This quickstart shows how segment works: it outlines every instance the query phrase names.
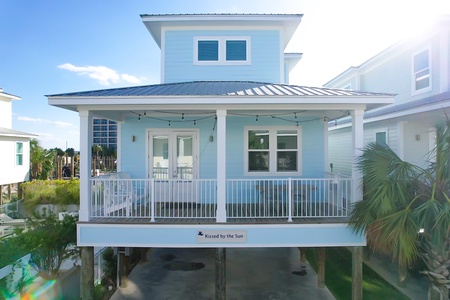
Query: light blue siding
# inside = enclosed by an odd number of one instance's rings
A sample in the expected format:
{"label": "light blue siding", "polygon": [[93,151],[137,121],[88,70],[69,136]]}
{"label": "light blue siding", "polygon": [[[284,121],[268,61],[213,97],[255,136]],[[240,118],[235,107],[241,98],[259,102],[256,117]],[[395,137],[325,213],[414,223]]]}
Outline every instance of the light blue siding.
{"label": "light blue siding", "polygon": [[[77,229],[78,237],[77,242],[78,246],[113,246],[148,247],[184,247],[188,248],[243,247],[321,247],[344,246],[365,246],[366,242],[363,235],[356,234],[345,224],[326,224],[262,225],[189,225],[184,224],[180,226],[172,225],[112,225],[78,224]],[[214,230],[237,231],[244,231],[247,239],[243,242],[225,243],[202,243],[197,241],[197,234],[199,230],[203,231]]]}
{"label": "light blue siding", "polygon": [[[171,30],[165,32],[164,75],[164,83],[191,81],[214,80],[245,80],[277,83],[281,81],[280,76],[280,46],[280,32],[276,30]],[[249,36],[251,40],[251,65],[194,65],[194,36]]]}
{"label": "light blue siding", "polygon": [[[199,129],[199,144],[198,142],[200,168],[199,178],[207,179],[216,178],[217,148],[217,142],[216,130],[213,130],[215,121],[214,117],[203,120],[197,121],[195,127],[192,121],[180,122],[172,122],[169,127],[168,122],[145,118],[138,121],[136,117],[129,117],[121,126],[121,171],[129,173],[132,178],[145,178],[147,172],[148,154],[148,145],[147,128],[157,132],[158,128],[162,130],[182,128],[187,129]],[[245,153],[244,136],[244,126],[292,126],[294,125],[285,121],[268,117],[260,117],[258,121],[253,117],[228,116],[227,121],[227,178],[244,178],[244,157]],[[302,143],[301,147],[302,163],[302,177],[311,178],[323,178],[324,164],[324,122],[319,118],[315,121],[301,122],[305,119],[298,118],[299,124],[302,128]],[[132,136],[136,137],[136,141],[132,143]],[[210,142],[210,136],[214,138]]]}

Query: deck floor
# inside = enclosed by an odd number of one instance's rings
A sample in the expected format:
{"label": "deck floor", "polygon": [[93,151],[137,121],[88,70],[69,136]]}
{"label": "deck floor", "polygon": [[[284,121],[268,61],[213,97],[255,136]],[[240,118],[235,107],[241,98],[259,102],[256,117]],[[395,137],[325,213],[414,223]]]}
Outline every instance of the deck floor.
{"label": "deck floor", "polygon": [[[167,224],[218,224],[215,218],[155,218],[155,222],[151,222],[150,218],[117,217],[96,217],[90,219],[89,223],[110,224]],[[287,218],[228,218],[226,224],[316,224],[339,223],[348,223],[349,219],[346,217],[323,217],[317,218],[310,217],[306,218],[293,218],[292,222],[288,222]]]}
{"label": "deck floor", "polygon": [[[151,222],[149,206],[136,206],[128,215],[126,209],[119,209],[108,214],[108,216],[94,216],[90,218],[90,223],[119,224],[213,224],[217,224],[215,216],[216,205],[191,205],[179,207],[164,205],[155,206],[155,221]],[[329,209],[325,206],[314,211],[309,211],[310,214],[296,215],[292,215],[292,222],[288,222],[288,218],[286,214],[286,207],[274,207],[250,205],[246,205],[244,210],[241,206],[233,205],[228,205],[227,208],[228,215],[226,223],[231,224],[307,224],[334,223],[348,223],[349,219],[341,212],[342,216],[336,217],[328,215]]]}

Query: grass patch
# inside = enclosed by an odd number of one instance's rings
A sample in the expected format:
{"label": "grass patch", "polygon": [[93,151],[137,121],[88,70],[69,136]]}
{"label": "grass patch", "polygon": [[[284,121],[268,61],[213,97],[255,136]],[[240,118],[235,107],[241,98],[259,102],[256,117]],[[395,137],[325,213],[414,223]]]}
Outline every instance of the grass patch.
{"label": "grass patch", "polygon": [[[351,276],[352,268],[352,253],[346,248],[340,247],[338,248],[326,248],[325,271],[325,284],[337,300],[344,300],[351,299],[351,288],[352,280]],[[371,269],[364,264],[363,265],[363,298],[366,300],[392,299],[401,300],[407,300],[409,299]],[[306,250],[306,257],[311,266],[317,271],[317,254],[315,249],[311,248]]]}

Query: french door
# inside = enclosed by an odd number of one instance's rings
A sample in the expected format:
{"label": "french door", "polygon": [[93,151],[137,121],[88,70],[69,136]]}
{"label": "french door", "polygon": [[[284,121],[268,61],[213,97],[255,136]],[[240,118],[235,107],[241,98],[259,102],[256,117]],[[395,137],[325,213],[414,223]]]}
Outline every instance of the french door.
{"label": "french door", "polygon": [[149,133],[149,141],[150,159],[149,163],[150,177],[155,179],[155,192],[156,200],[160,202],[197,202],[193,179],[197,179],[197,160],[198,156],[197,135],[197,131],[158,131]]}

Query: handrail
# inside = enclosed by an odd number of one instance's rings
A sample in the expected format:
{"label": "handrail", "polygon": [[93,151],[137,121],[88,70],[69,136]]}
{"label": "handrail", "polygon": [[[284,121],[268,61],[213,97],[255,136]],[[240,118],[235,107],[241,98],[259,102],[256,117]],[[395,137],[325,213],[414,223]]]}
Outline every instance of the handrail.
{"label": "handrail", "polygon": [[[145,179],[91,178],[90,218],[112,217],[117,218],[148,218],[153,223],[158,219],[215,219],[217,207],[217,179]],[[296,218],[348,217],[352,196],[352,178],[334,178],[289,178],[227,179],[225,203],[228,219],[263,218],[284,218],[290,223]]]}

